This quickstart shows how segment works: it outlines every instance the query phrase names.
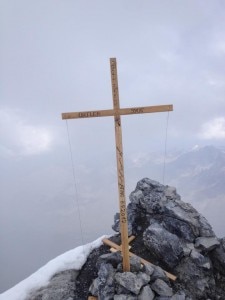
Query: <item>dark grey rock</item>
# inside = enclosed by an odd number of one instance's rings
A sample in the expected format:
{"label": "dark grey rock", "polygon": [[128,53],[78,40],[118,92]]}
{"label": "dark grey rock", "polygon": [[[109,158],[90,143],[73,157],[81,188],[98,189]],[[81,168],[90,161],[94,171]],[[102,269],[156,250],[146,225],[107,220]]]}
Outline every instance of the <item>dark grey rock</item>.
{"label": "dark grey rock", "polygon": [[169,200],[177,199],[180,200],[180,196],[178,195],[175,187],[170,186],[166,186],[165,190],[164,191],[165,197]]}
{"label": "dark grey rock", "polygon": [[[141,258],[137,256],[133,256],[131,257],[130,258],[130,271],[136,273],[142,270],[143,267],[141,263]],[[123,266],[121,262],[117,267],[117,271],[122,272],[123,272]]]}
{"label": "dark grey rock", "polygon": [[[119,284],[115,281],[115,291],[117,295],[135,295],[132,293],[123,286]],[[121,273],[120,271],[119,273]]]}
{"label": "dark grey rock", "polygon": [[141,258],[137,256],[134,256],[130,257],[130,264],[131,272],[138,272],[142,269]]}
{"label": "dark grey rock", "polygon": [[148,274],[141,272],[140,271],[137,275],[137,278],[138,280],[142,286],[145,285],[150,282],[150,276]]}
{"label": "dark grey rock", "polygon": [[129,236],[133,234],[136,234],[136,230],[137,230],[135,227],[133,231],[133,225],[135,224],[136,214],[137,207],[136,204],[132,203],[129,203],[127,207],[127,216],[128,220],[127,218],[128,228],[128,234]]}
{"label": "dark grey rock", "polygon": [[112,229],[116,232],[120,232],[120,214],[118,213],[117,212],[114,216],[114,224],[112,225]]}
{"label": "dark grey rock", "polygon": [[215,237],[198,237],[195,241],[195,247],[205,251],[210,251],[214,249],[215,248],[220,245],[220,244],[217,238]]}
{"label": "dark grey rock", "polygon": [[144,196],[142,191],[140,190],[136,190],[134,191],[130,194],[129,198],[131,202],[132,203],[136,204],[140,204],[140,201],[144,199]]}
{"label": "dark grey rock", "polygon": [[183,241],[181,241],[182,248],[184,253],[184,256],[190,256],[192,250],[195,249],[195,248],[193,243],[187,243]]}
{"label": "dark grey rock", "polygon": [[147,275],[151,276],[155,270],[156,269],[152,266],[154,265],[149,264],[145,264],[143,267],[143,273],[144,271]]}
{"label": "dark grey rock", "polygon": [[216,248],[210,252],[210,257],[213,263],[213,266],[220,272],[224,275],[225,275],[225,238],[224,238],[220,240],[220,245]]}
{"label": "dark grey rock", "polygon": [[188,203],[183,202],[179,199],[177,197],[173,199],[171,200],[173,201],[167,201],[165,204],[165,215],[169,216],[175,218],[173,219],[181,220],[190,226],[195,237],[202,236],[215,236],[215,234],[212,229],[212,228],[205,218],[200,214]]}
{"label": "dark grey rock", "polygon": [[97,264],[96,265],[98,269],[102,263],[107,263],[111,264],[114,268],[116,268],[118,264],[122,262],[122,259],[121,254],[118,250],[117,252],[104,254],[99,257],[97,261]]}
{"label": "dark grey rock", "polygon": [[98,299],[101,300],[109,300],[113,299],[115,291],[115,284],[114,279],[115,271],[112,265],[110,264],[101,264],[98,273]]}
{"label": "dark grey rock", "polygon": [[200,213],[198,217],[199,225],[199,236],[204,237],[214,237],[212,236],[216,237],[215,236],[214,230],[213,232],[211,225],[208,222],[205,217],[203,217]]}
{"label": "dark grey rock", "polygon": [[211,267],[211,262],[209,258],[205,256],[204,256],[200,253],[194,249],[191,252],[190,256],[193,261],[198,265],[196,266],[199,266],[206,269],[210,269]]}
{"label": "dark grey rock", "polygon": [[153,281],[157,279],[161,279],[166,282],[169,282],[168,278],[165,272],[161,267],[157,266],[153,266],[154,270],[153,274],[151,276],[151,281]]}
{"label": "dark grey rock", "polygon": [[192,227],[186,222],[179,219],[174,218],[166,216],[164,216],[163,220],[163,224],[166,229],[170,232],[176,235],[180,238],[186,240],[184,241],[192,242],[195,240],[195,236],[193,232]]}
{"label": "dark grey rock", "polygon": [[138,297],[138,300],[153,300],[155,295],[153,291],[151,289],[149,285],[147,285],[143,287]]}
{"label": "dark grey rock", "polygon": [[173,294],[172,288],[168,286],[168,284],[162,280],[160,279],[156,279],[154,283],[151,284],[151,289],[156,292],[159,296],[171,297]]}
{"label": "dark grey rock", "polygon": [[[127,209],[128,225],[128,234],[129,236],[132,235],[132,224],[135,218],[135,215],[133,213],[133,209],[129,209],[129,206]],[[113,223],[112,228],[114,231],[119,233],[120,231],[120,217],[119,213],[116,213],[114,216],[114,225]]]}
{"label": "dark grey rock", "polygon": [[165,204],[165,215],[173,218],[179,220],[181,220],[189,225],[192,229],[192,231],[195,236],[195,237],[199,236],[199,229],[200,225],[198,219],[199,214],[197,212],[191,205],[187,203],[183,203],[182,201],[175,199],[168,201]]}
{"label": "dark grey rock", "polygon": [[136,190],[140,190],[142,191],[144,196],[149,194],[153,192],[154,190],[157,191],[161,191],[165,190],[165,187],[163,185],[156,181],[152,180],[148,178],[143,178],[145,179],[140,180],[137,184]]}
{"label": "dark grey rock", "polygon": [[164,211],[164,206],[162,196],[161,194],[155,192],[151,192],[153,193],[147,195],[142,199],[140,200],[140,204],[142,208],[146,210],[147,213],[154,214],[162,214]]}
{"label": "dark grey rock", "polygon": [[89,292],[94,296],[98,296],[98,292],[99,280],[98,278],[95,278],[92,283],[89,289]]}
{"label": "dark grey rock", "polygon": [[143,235],[143,240],[145,245],[155,257],[156,257],[170,268],[174,268],[179,262],[183,255],[183,251],[182,246],[177,236],[169,232],[159,224],[151,224],[146,230]]}
{"label": "dark grey rock", "polygon": [[183,287],[184,286],[190,291],[191,295],[194,295],[197,299],[200,297],[204,297],[201,299],[207,299],[208,292],[214,293],[215,289],[215,285],[214,276],[210,269],[208,270],[198,266],[193,260],[187,257],[186,256],[176,268],[176,273],[179,274],[179,281],[183,283]]}
{"label": "dark grey rock", "polygon": [[139,273],[136,275],[133,273],[129,272],[126,272],[122,273],[116,273],[115,276],[115,281],[120,285],[124,287],[129,291],[137,295],[142,287],[150,281],[150,276],[147,276],[149,275],[143,273]]}
{"label": "dark grey rock", "polygon": [[225,238],[224,236],[221,240],[220,238],[220,243],[223,248],[224,252],[225,250]]}

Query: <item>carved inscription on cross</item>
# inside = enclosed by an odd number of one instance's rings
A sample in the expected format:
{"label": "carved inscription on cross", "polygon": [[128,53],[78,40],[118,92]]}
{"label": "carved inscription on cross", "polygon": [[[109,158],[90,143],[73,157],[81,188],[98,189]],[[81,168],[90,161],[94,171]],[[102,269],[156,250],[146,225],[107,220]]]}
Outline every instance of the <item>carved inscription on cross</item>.
{"label": "carved inscription on cross", "polygon": [[116,149],[117,164],[118,186],[119,197],[120,219],[121,246],[122,250],[123,262],[123,271],[130,271],[129,251],[128,238],[127,213],[126,208],[125,187],[124,170],[123,153],[122,140],[121,119],[121,115],[148,113],[171,111],[173,110],[173,105],[168,105],[150,106],[144,107],[120,108],[119,99],[117,68],[116,58],[110,58],[111,77],[112,89],[113,105],[113,109],[108,110],[76,112],[62,113],[62,119],[69,119],[84,118],[99,117],[114,116],[115,131]]}

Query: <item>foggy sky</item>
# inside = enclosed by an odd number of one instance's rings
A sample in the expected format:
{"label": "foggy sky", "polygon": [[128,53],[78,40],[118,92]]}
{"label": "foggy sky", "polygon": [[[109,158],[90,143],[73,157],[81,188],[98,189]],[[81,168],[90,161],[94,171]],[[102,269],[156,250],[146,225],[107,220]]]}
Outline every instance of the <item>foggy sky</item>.
{"label": "foggy sky", "polygon": [[[224,146],[225,134],[225,34],[224,1],[215,0],[127,1],[41,0],[37,1],[21,0],[1,0],[0,5],[0,42],[0,80],[1,84],[0,119],[0,158],[1,162],[0,181],[1,196],[0,209],[0,237],[1,291],[5,290],[24,278],[55,256],[83,242],[87,243],[104,233],[110,233],[114,214],[118,209],[113,118],[70,120],[68,124],[76,175],[77,196],[74,187],[68,142],[66,122],[61,120],[61,112],[104,109],[112,109],[112,102],[109,57],[117,57],[121,107],[174,104],[174,111],[169,114],[168,150],[192,148],[195,144]],[[122,117],[125,160],[127,165],[145,153],[163,152],[165,141],[167,113]],[[83,241],[80,235],[76,195],[79,199],[83,231]],[[129,183],[129,173],[125,176]],[[132,191],[127,188],[127,195]],[[149,175],[147,170],[143,177]]]}

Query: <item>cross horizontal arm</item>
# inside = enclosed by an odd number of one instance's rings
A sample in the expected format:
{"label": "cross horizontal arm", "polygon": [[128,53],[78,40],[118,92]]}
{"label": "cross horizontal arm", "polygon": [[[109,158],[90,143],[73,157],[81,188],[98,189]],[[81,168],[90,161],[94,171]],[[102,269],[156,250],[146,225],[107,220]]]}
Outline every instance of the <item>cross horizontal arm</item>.
{"label": "cross horizontal arm", "polygon": [[151,113],[160,112],[173,111],[173,105],[170,104],[168,105],[148,106],[144,107],[122,108],[118,109],[117,113],[114,109],[109,110],[89,111],[78,112],[62,113],[62,119],[73,119],[82,118],[99,117],[114,116],[119,114],[120,115],[140,114],[145,113]]}

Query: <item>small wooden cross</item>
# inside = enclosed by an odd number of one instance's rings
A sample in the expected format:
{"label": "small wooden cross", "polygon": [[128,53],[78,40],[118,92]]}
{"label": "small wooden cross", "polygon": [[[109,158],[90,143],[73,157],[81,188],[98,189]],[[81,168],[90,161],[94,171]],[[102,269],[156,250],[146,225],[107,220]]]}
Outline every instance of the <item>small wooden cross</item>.
{"label": "small wooden cross", "polygon": [[123,154],[122,140],[121,119],[121,115],[162,112],[169,111],[173,111],[173,105],[166,105],[152,106],[142,107],[124,108],[120,108],[119,99],[118,79],[117,72],[117,67],[116,58],[110,58],[111,76],[112,89],[113,105],[113,109],[108,110],[76,112],[62,113],[62,119],[73,119],[80,118],[99,117],[114,116],[115,131],[116,147],[117,167],[118,183],[119,201],[120,213],[120,229],[122,245],[123,267],[123,271],[130,271],[129,247],[128,242],[128,237],[127,214],[126,208],[125,189],[124,169]]}

